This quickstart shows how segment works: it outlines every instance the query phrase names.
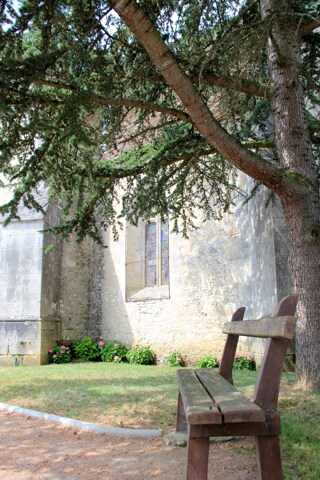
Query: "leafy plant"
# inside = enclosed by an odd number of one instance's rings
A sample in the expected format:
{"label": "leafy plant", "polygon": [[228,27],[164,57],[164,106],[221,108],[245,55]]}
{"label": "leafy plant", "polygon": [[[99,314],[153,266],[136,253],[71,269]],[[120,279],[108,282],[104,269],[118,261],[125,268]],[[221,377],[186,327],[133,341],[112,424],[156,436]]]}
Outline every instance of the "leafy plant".
{"label": "leafy plant", "polygon": [[219,367],[219,362],[215,356],[211,355],[206,355],[208,356],[204,356],[197,362],[196,366],[200,368],[215,368]]}
{"label": "leafy plant", "polygon": [[48,353],[49,363],[61,364],[70,363],[71,361],[71,352],[69,347],[63,345],[61,346],[57,346],[52,349],[48,350]]}
{"label": "leafy plant", "polygon": [[241,356],[240,355],[236,355],[233,363],[233,367],[234,369],[243,370],[252,370],[250,371],[256,370],[256,362],[250,355],[246,354]]}
{"label": "leafy plant", "polygon": [[76,358],[85,361],[91,361],[100,359],[100,349],[97,343],[87,336],[84,336],[81,340],[73,343],[73,350]]}
{"label": "leafy plant", "polygon": [[128,361],[132,364],[149,365],[154,364],[156,359],[155,354],[149,346],[138,346],[140,345],[133,347],[128,351],[127,356]]}
{"label": "leafy plant", "polygon": [[183,356],[180,352],[172,352],[163,356],[163,363],[166,365],[174,367],[183,366],[185,366],[185,360]]}
{"label": "leafy plant", "polygon": [[100,341],[98,344],[101,353],[101,357],[104,362],[115,362],[120,363],[118,362],[126,361],[127,357],[127,348],[121,342],[115,341],[110,341],[106,342]]}

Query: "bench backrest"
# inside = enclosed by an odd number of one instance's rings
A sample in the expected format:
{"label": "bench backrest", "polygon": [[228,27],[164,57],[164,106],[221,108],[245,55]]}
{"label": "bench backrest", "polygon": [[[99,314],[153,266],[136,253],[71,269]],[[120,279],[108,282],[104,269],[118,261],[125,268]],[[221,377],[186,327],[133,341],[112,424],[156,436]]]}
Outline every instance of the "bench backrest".
{"label": "bench backrest", "polygon": [[239,336],[250,336],[254,337],[267,338],[264,354],[255,388],[254,397],[254,402],[266,411],[273,411],[277,409],[280,382],[285,360],[286,353],[290,342],[294,335],[296,320],[294,316],[298,299],[298,295],[292,294],[282,299],[277,306],[273,317],[265,317],[261,319],[242,321],[244,316],[245,308],[243,307],[237,310],[233,315],[231,322],[226,323],[223,330],[228,336],[226,342],[219,370],[220,374],[232,384],[232,366],[236,351]]}

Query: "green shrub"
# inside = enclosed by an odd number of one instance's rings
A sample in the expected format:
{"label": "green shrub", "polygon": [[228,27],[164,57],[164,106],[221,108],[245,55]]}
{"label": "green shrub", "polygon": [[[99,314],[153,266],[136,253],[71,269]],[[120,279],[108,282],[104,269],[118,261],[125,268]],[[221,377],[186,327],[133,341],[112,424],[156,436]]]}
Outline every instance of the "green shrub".
{"label": "green shrub", "polygon": [[79,341],[75,341],[73,344],[73,350],[76,358],[80,360],[87,361],[92,361],[101,359],[100,353],[100,349],[97,343],[91,339],[87,336],[85,336]]}
{"label": "green shrub", "polygon": [[116,341],[112,341],[104,342],[102,341],[98,343],[99,347],[100,347],[101,357],[104,362],[115,362],[119,363],[127,360],[127,348],[120,342]]}
{"label": "green shrub", "polygon": [[155,354],[150,348],[149,346],[141,346],[137,345],[139,346],[133,347],[128,351],[127,356],[128,361],[132,364],[149,365],[154,364],[156,359]]}
{"label": "green shrub", "polygon": [[212,355],[208,355],[203,357],[198,361],[196,366],[200,368],[215,368],[219,367],[219,362],[216,357],[215,357]]}
{"label": "green shrub", "polygon": [[71,352],[69,347],[63,345],[61,346],[57,346],[52,349],[48,350],[48,355],[49,363],[62,364],[71,362]]}
{"label": "green shrub", "polygon": [[185,366],[185,360],[181,353],[179,352],[172,352],[163,356],[163,363],[166,365],[176,367],[181,366]]}
{"label": "green shrub", "polygon": [[252,370],[250,371],[256,370],[256,362],[250,355],[246,354],[241,356],[240,355],[236,355],[234,360],[233,363],[233,367],[234,369],[245,370]]}

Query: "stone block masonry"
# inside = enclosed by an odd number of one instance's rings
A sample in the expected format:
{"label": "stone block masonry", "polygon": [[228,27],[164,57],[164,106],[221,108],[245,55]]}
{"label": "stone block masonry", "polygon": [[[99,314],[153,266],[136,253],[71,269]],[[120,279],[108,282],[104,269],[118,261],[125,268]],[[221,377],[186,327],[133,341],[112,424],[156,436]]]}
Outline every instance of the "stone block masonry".
{"label": "stone block masonry", "polygon": [[[225,215],[222,221],[209,221],[202,224],[200,212],[198,229],[190,232],[187,240],[176,234],[169,234],[169,285],[145,287],[145,227],[142,221],[138,228],[125,223],[118,242],[114,242],[109,231],[104,233],[104,241],[108,248],[103,248],[87,240],[78,245],[73,237],[68,243],[41,231],[59,222],[61,209],[56,202],[50,201],[45,218],[22,211],[22,222],[13,222],[5,228],[0,222],[0,362],[12,364],[47,363],[47,349],[54,347],[56,342],[75,340],[87,335],[94,339],[119,340],[129,347],[133,344],[150,345],[155,351],[159,361],[167,352],[180,351],[191,364],[206,354],[221,355],[224,342],[221,327],[241,305],[247,307],[245,319],[273,313],[267,310],[282,297],[290,293],[290,280],[286,266],[286,246],[285,229],[278,204],[270,201],[266,208],[268,193],[263,187],[248,204],[242,205],[241,198],[231,214]],[[253,354],[258,362],[263,350],[262,342],[248,339],[240,345],[241,352]],[[250,191],[252,187],[251,179],[240,176],[239,187]],[[44,246],[53,245],[55,249],[44,254]]]}
{"label": "stone block masonry", "polygon": [[[132,281],[127,269],[141,260],[145,248],[143,232],[140,225],[134,233],[134,227],[128,225],[120,234],[120,240],[115,243],[107,233],[104,240],[108,246],[104,253],[104,281],[103,310],[101,332],[103,338],[120,340],[127,345],[140,344],[153,346],[160,360],[163,355],[173,351],[180,351],[191,363],[206,354],[221,355],[225,337],[219,332],[223,323],[229,321],[233,312],[242,305],[247,307],[245,319],[273,313],[268,310],[278,303],[278,287],[282,296],[291,292],[284,292],[284,272],[280,275],[277,269],[281,263],[277,259],[281,245],[275,243],[274,226],[274,217],[277,216],[277,229],[281,228],[278,207],[272,202],[266,207],[268,192],[262,188],[248,204],[242,205],[241,198],[232,215],[225,215],[221,222],[211,221],[202,224],[199,213],[199,228],[189,233],[189,239],[171,233],[169,241],[170,283],[167,296],[163,295],[159,287],[153,287],[154,294],[142,286],[133,296],[128,295],[127,283]],[[263,349],[263,342],[247,339],[240,344],[240,351],[253,354],[259,363]],[[251,190],[252,185],[249,179],[240,177],[241,187]],[[142,270],[135,267],[135,271]]]}

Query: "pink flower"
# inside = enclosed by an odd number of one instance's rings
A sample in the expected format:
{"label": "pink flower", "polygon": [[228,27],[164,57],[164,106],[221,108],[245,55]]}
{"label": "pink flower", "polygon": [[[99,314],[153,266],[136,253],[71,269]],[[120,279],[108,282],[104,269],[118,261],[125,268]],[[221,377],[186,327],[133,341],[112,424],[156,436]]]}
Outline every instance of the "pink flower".
{"label": "pink flower", "polygon": [[120,345],[116,343],[114,345],[115,349],[116,348]]}
{"label": "pink flower", "polygon": [[119,360],[119,357],[118,356],[114,356],[114,360],[117,361]]}
{"label": "pink flower", "polygon": [[48,350],[48,353],[51,354],[53,353],[53,350]]}
{"label": "pink flower", "polygon": [[105,344],[105,342],[101,341],[97,344],[101,347],[103,347]]}
{"label": "pink flower", "polygon": [[52,358],[57,358],[57,357],[56,353],[55,356],[54,354]]}
{"label": "pink flower", "polygon": [[247,360],[251,360],[251,358],[248,354],[246,357]]}
{"label": "pink flower", "polygon": [[65,347],[66,351],[67,350],[71,349],[69,347]]}
{"label": "pink flower", "polygon": [[64,345],[60,347],[62,349],[66,349],[66,347]]}

